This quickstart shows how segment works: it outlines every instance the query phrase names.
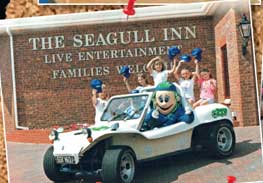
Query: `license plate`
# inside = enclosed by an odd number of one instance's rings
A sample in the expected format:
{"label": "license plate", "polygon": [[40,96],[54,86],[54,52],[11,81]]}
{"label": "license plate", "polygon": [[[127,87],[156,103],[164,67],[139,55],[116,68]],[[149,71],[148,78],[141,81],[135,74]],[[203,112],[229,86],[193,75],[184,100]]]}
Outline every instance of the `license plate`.
{"label": "license plate", "polygon": [[57,163],[60,164],[64,163],[71,164],[75,164],[75,161],[74,156],[58,156],[55,158]]}

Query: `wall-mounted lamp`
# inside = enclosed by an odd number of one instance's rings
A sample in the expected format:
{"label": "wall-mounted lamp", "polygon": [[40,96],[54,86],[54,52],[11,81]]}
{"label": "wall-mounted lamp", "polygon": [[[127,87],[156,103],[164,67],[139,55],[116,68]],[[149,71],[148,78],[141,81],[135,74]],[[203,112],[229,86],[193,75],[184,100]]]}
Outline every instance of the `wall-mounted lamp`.
{"label": "wall-mounted lamp", "polygon": [[247,52],[247,50],[248,42],[251,36],[251,29],[250,22],[247,18],[245,14],[243,14],[242,18],[238,26],[243,40],[242,45],[242,52],[243,56],[245,56]]}

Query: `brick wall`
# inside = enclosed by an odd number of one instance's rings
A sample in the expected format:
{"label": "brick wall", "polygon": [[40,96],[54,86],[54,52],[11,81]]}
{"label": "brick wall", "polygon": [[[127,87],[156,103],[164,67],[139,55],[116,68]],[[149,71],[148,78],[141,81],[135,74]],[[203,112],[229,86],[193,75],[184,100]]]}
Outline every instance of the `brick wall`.
{"label": "brick wall", "polygon": [[[15,32],[14,40],[15,54],[15,66],[17,89],[17,99],[19,124],[22,126],[27,126],[31,128],[46,128],[56,124],[60,125],[69,124],[73,122],[82,122],[94,123],[94,110],[91,104],[91,91],[89,85],[90,81],[95,78],[101,79],[109,86],[112,95],[127,93],[125,86],[117,72],[116,65],[139,64],[140,68],[150,60],[153,56],[104,60],[97,60],[67,63],[43,64],[43,54],[64,53],[68,52],[77,53],[81,51],[88,51],[92,49],[102,50],[113,49],[124,49],[139,47],[143,47],[178,45],[182,45],[184,53],[189,52],[195,47],[201,47],[204,51],[203,60],[200,67],[206,67],[210,69],[213,74],[216,70],[214,63],[215,58],[214,45],[214,38],[212,22],[212,17],[207,17],[184,18],[160,20],[156,20],[141,22],[126,22],[111,24],[78,26],[70,27],[56,28],[45,30],[23,31]],[[76,48],[66,45],[65,48],[57,50],[48,50],[32,51],[32,45],[28,43],[28,39],[34,37],[54,36],[63,34],[66,40],[76,34],[92,33],[96,34],[101,33],[115,32],[127,30],[136,30],[141,31],[149,28],[156,38],[161,36],[161,28],[168,27],[191,26],[196,25],[197,39],[166,41],[168,42],[158,41],[151,43],[145,43],[131,44],[124,46],[119,45],[115,46],[105,46],[94,48]],[[52,70],[73,68],[81,68],[109,67],[109,74],[91,77],[52,79]],[[130,82],[132,87],[136,87],[136,76],[133,75]],[[167,60],[167,55],[162,56]],[[171,76],[170,81],[174,81]]]}
{"label": "brick wall", "polygon": [[223,71],[223,65],[221,49],[225,44],[227,46],[227,50],[228,56],[227,54],[229,72],[230,88],[230,97],[232,101],[231,107],[233,111],[239,112],[237,117],[238,121],[243,121],[243,114],[241,113],[242,109],[241,103],[242,103],[241,95],[240,76],[238,48],[236,29],[235,12],[231,9],[216,26],[215,29],[216,51],[217,58],[216,58],[218,82],[218,97],[219,95],[218,101],[223,102],[225,98],[224,84]]}
{"label": "brick wall", "polygon": [[242,54],[241,46],[242,42],[241,38],[236,26],[240,20],[240,12],[236,12],[234,9],[230,9],[223,18],[219,21],[215,27],[216,58],[217,73],[218,83],[218,100],[222,102],[225,98],[223,71],[221,47],[225,45],[227,46],[227,55],[229,72],[230,90],[230,97],[232,101],[231,107],[232,111],[237,112],[237,119],[240,123],[241,126],[254,125],[258,124],[257,104],[256,93],[256,89],[254,73],[254,69],[253,56],[251,50],[251,42],[249,43],[248,52],[245,58]]}
{"label": "brick wall", "polygon": [[[91,104],[91,91],[89,84],[92,79],[100,79],[109,86],[110,91],[112,95],[127,93],[125,86],[122,81],[122,77],[119,76],[116,66],[125,65],[139,65],[139,72],[144,72],[143,67],[154,56],[148,56],[81,61],[77,61],[77,53],[93,50],[126,49],[131,49],[139,47],[167,46],[174,45],[182,45],[182,52],[188,53],[195,47],[200,47],[204,50],[203,59],[201,63],[201,68],[207,67],[218,82],[218,101],[222,102],[224,98],[223,87],[221,58],[220,47],[226,43],[228,47],[230,75],[230,83],[232,104],[231,109],[237,112],[239,121],[241,125],[250,125],[257,124],[256,104],[253,67],[251,52],[244,58],[241,57],[240,37],[236,32],[236,23],[235,12],[233,9],[224,15],[208,16],[204,17],[184,18],[157,20],[134,22],[126,22],[106,24],[73,26],[44,29],[22,30],[14,32],[15,63],[15,67],[17,90],[17,95],[18,115],[19,125],[37,129],[42,128],[48,128],[53,125],[67,125],[75,122],[86,123],[94,123],[94,110]],[[86,47],[76,48],[72,47],[72,36],[78,34],[92,34],[126,31],[131,31],[136,30],[139,32],[149,29],[151,33],[158,41],[150,43],[139,43],[135,44],[93,47]],[[168,41],[164,42],[159,39],[162,35],[160,31],[164,28],[191,26],[196,25],[196,31],[197,35],[196,39],[187,39]],[[29,38],[40,37],[58,36],[63,35],[68,42],[66,42],[65,48],[45,50],[32,51],[32,44],[29,44]],[[97,76],[70,77],[57,79],[52,79],[52,72],[55,70],[65,70],[75,68],[86,68],[87,72],[96,71],[96,67],[103,70],[103,66],[106,71],[99,71]],[[74,54],[73,61],[69,63],[64,62],[60,63],[45,64],[43,60],[44,55],[50,56],[56,53],[70,53]],[[132,87],[137,87],[136,76],[134,73],[129,80]],[[195,94],[198,99],[199,93],[199,89],[195,86]],[[248,110],[251,114],[249,118],[243,116]],[[163,58],[167,61],[167,56],[163,54]],[[174,78],[170,77],[169,80],[174,82]],[[243,76],[248,79],[244,82]],[[191,62],[190,67],[195,68]],[[246,73],[242,73],[245,68]],[[142,36],[141,32],[138,37]]]}

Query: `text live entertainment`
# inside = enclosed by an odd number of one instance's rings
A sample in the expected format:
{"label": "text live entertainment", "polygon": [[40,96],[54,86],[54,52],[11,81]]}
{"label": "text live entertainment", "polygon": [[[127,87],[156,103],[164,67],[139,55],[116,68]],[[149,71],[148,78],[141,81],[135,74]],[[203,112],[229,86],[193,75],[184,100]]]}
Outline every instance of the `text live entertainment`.
{"label": "text live entertainment", "polygon": [[[46,50],[56,50],[55,53],[41,55],[40,61],[44,64],[52,64],[75,63],[101,60],[122,59],[132,57],[132,58],[159,55],[166,55],[167,51],[170,46],[164,44],[168,41],[196,39],[197,36],[196,27],[195,25],[192,26],[185,26],[159,29],[158,37],[153,34],[150,29],[147,29],[139,31],[137,30],[121,32],[109,32],[105,34],[100,33],[96,34],[91,33],[81,34],[76,34],[71,37],[65,37],[64,35],[60,35],[44,37],[31,37],[28,41],[33,52],[36,52]],[[55,69],[51,72],[50,77],[52,79],[87,77],[109,75],[111,71],[111,68],[105,65],[101,66],[95,67],[75,67]],[[146,64],[135,64],[130,66],[131,73],[146,72]],[[64,48],[69,47],[76,49],[86,48],[87,50],[83,51],[65,52]],[[118,65],[115,69],[119,72],[122,65]],[[177,44],[180,48],[183,46]]]}

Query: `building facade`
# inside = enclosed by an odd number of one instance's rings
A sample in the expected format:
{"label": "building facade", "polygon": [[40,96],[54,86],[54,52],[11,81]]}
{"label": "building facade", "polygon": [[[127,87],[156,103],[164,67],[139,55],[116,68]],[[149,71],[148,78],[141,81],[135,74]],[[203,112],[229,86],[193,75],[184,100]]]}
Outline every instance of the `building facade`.
{"label": "building facade", "polygon": [[[258,109],[256,83],[256,79],[251,39],[248,46],[246,55],[242,56],[242,39],[237,26],[244,12],[249,17],[249,6],[247,1],[236,1],[234,2],[201,3],[178,6],[160,7],[148,7],[138,9],[135,17],[131,17],[127,20],[120,10],[102,12],[67,15],[70,19],[65,21],[63,15],[51,17],[40,17],[31,19],[31,21],[23,20],[18,24],[9,20],[9,26],[0,28],[0,35],[2,55],[0,61],[2,88],[6,126],[8,133],[17,128],[26,129],[36,129],[49,128],[54,125],[68,125],[72,123],[94,123],[94,109],[92,105],[90,83],[91,79],[100,79],[106,84],[111,95],[126,94],[127,90],[119,73],[120,68],[125,65],[129,65],[132,72],[130,83],[133,88],[137,86],[136,73],[146,72],[146,65],[150,59],[156,56],[161,56],[166,62],[169,69],[172,65],[167,56],[167,50],[170,46],[177,45],[181,47],[182,53],[190,53],[193,48],[199,47],[203,49],[202,61],[200,63],[200,68],[208,68],[217,82],[217,102],[221,103],[226,99],[231,99],[231,110],[234,110],[239,126],[258,125]],[[196,99],[199,95],[199,89],[196,84],[195,91]],[[194,69],[194,64],[190,62],[187,66]],[[175,81],[172,75],[168,81]],[[148,75],[151,84],[153,79]]]}

